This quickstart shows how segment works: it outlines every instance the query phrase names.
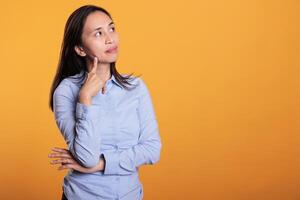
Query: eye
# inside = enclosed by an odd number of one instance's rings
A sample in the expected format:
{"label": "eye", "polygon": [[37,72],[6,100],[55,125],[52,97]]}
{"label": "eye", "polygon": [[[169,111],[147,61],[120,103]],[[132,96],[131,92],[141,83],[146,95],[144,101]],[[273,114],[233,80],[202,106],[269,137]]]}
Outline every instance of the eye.
{"label": "eye", "polygon": [[111,27],[112,30],[115,31],[115,27]]}
{"label": "eye", "polygon": [[102,33],[100,31],[96,33],[95,36],[97,37],[101,35]]}

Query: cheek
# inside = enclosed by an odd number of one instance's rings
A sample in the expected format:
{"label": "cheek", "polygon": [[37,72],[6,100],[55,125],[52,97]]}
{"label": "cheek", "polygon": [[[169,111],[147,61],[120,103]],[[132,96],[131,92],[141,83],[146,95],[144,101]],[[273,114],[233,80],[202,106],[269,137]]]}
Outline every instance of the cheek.
{"label": "cheek", "polygon": [[105,51],[105,45],[100,41],[95,40],[95,41],[92,42],[90,46],[90,49],[92,53],[98,56],[101,55],[106,54],[104,53]]}
{"label": "cheek", "polygon": [[[117,55],[112,56],[105,53],[107,47],[106,46],[104,40],[102,40],[99,38],[94,38],[87,41],[87,43],[90,54],[95,55],[99,58],[104,60],[109,59],[112,57],[116,56]],[[113,39],[115,44],[119,46],[119,38],[117,34],[113,36]]]}
{"label": "cheek", "polygon": [[119,43],[119,37],[117,33],[114,38],[115,43],[118,45]]}

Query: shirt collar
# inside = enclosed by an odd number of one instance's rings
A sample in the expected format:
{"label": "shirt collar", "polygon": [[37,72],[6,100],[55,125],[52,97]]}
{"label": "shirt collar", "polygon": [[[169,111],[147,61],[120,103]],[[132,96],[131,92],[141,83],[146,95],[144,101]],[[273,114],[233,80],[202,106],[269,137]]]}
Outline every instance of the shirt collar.
{"label": "shirt collar", "polygon": [[117,85],[122,89],[123,89],[123,86],[119,83],[117,81],[114,75],[112,74],[110,79]]}

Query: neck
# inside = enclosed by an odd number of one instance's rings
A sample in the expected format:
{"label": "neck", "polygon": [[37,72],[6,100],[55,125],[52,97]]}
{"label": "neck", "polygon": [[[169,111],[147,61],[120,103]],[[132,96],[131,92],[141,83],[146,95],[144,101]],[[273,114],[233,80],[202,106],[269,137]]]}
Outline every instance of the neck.
{"label": "neck", "polygon": [[[106,82],[109,78],[110,80],[111,75],[110,70],[110,63],[98,63],[98,65],[96,73],[100,77]],[[88,70],[91,71],[91,68],[90,65]]]}

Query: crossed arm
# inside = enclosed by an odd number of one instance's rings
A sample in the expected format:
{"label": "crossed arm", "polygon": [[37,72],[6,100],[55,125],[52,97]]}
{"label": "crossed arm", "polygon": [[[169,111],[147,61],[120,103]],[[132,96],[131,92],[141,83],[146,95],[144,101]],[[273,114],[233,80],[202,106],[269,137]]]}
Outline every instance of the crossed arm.
{"label": "crossed arm", "polygon": [[101,135],[95,131],[101,126],[101,119],[102,109],[101,105],[86,105],[72,99],[72,92],[69,84],[73,84],[68,82],[61,83],[54,93],[54,111],[56,123],[68,146],[68,149],[61,149],[57,148],[56,155],[65,156],[59,161],[55,161],[58,163],[64,163],[63,162],[69,154],[69,160],[78,165],[77,168],[80,167],[87,169],[88,173],[100,170],[103,170],[104,174],[130,174],[136,171],[138,167],[144,164],[154,164],[160,159],[161,143],[157,123],[150,95],[146,85],[141,79],[139,79],[140,83],[139,89],[139,104],[138,111],[140,127],[141,127],[138,143],[130,148],[119,152],[100,152],[101,142]]}

